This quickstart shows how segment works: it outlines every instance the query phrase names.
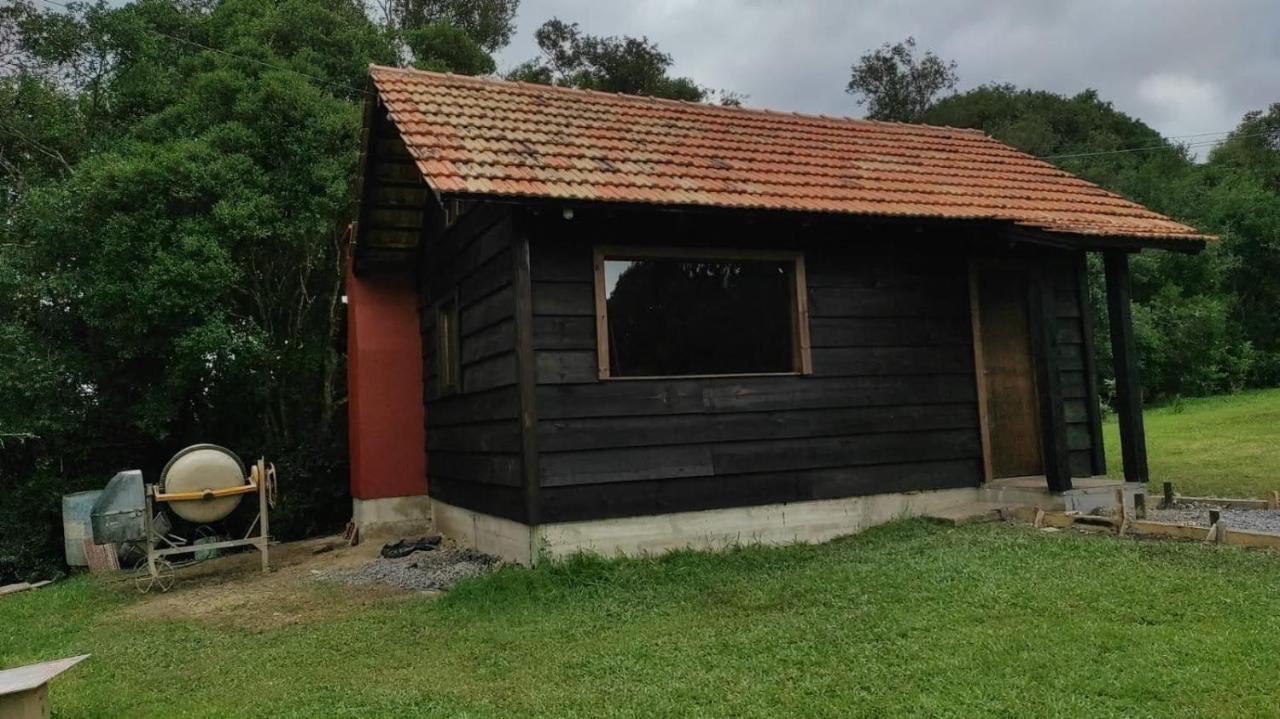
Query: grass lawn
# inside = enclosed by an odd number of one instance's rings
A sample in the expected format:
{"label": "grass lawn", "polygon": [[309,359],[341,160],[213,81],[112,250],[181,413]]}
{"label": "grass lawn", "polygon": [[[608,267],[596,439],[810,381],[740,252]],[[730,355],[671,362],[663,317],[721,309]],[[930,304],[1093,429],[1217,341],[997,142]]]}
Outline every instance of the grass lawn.
{"label": "grass lawn", "polygon": [[[1144,542],[1007,525],[943,528],[912,520],[820,546],[739,549],[725,554],[678,553],[659,559],[614,561],[584,560],[530,570],[510,569],[463,584],[442,598],[383,599],[350,613],[254,630],[192,620],[142,619],[130,609],[147,600],[82,578],[0,599],[0,667],[92,651],[93,657],[56,682],[52,692],[56,717],[456,716],[501,717],[721,716],[726,717],[1045,716],[1102,717],[1275,716],[1280,707],[1280,557],[1214,545]],[[335,608],[350,600],[349,590],[306,584]]]}
{"label": "grass lawn", "polygon": [[[1144,416],[1152,484],[1149,490],[1159,495],[1162,481],[1172,481],[1178,494],[1250,497],[1265,497],[1271,490],[1280,490],[1280,388],[1224,396],[1184,400],[1180,407],[1169,406],[1147,410]],[[1117,426],[1113,416],[1104,426],[1109,476],[1122,478],[1121,456]]]}

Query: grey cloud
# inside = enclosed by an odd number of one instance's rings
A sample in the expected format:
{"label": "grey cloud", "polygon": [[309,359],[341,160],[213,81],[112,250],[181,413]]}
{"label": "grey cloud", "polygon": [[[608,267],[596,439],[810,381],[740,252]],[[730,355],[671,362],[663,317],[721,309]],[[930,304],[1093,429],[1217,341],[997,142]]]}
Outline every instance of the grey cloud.
{"label": "grey cloud", "polygon": [[675,57],[674,73],[690,76],[705,85],[746,93],[752,106],[835,115],[861,115],[854,98],[844,93],[850,65],[865,50],[913,35],[920,45],[958,63],[963,89],[989,82],[1009,82],[1019,86],[1073,94],[1091,86],[1121,110],[1142,119],[1169,137],[1231,129],[1245,112],[1280,101],[1280,3],[1255,0],[1196,2],[1189,0],[1078,0],[1074,2],[999,0],[937,0],[926,2],[807,0],[786,3],[763,0],[650,0],[623,3],[582,0],[522,0],[517,39],[499,55],[500,67],[506,69],[536,54],[531,32],[552,15],[577,22],[589,33],[646,35]]}

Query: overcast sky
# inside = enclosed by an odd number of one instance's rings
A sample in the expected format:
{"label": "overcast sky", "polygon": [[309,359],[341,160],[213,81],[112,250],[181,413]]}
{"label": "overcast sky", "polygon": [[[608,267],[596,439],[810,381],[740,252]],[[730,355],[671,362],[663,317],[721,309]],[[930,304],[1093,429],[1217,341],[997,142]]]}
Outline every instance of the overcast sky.
{"label": "overcast sky", "polygon": [[[956,61],[963,89],[995,81],[1071,94],[1092,86],[1119,109],[1137,117],[1169,137],[1231,130],[1245,112],[1280,101],[1280,2],[1273,0],[936,0],[913,2],[881,0],[521,0],[516,39],[498,55],[500,72],[538,54],[531,33],[551,16],[578,23],[589,34],[646,36],[675,58],[673,74],[690,76],[702,85],[746,93],[748,106],[836,115],[861,116],[862,110],[844,90],[852,62],[869,49],[914,35],[919,47]],[[1201,143],[1214,137],[1189,138]]]}

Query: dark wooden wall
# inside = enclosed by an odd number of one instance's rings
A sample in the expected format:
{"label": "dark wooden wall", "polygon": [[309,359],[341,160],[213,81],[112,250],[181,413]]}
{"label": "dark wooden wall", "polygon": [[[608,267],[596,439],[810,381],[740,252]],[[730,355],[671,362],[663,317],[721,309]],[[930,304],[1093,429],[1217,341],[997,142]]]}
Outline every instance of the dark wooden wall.
{"label": "dark wooden wall", "polygon": [[1045,258],[1046,278],[1052,285],[1055,298],[1054,327],[1066,425],[1071,476],[1084,477],[1105,473],[1105,463],[1102,458],[1101,437],[1096,415],[1097,399],[1094,382],[1092,326],[1087,291],[1081,274],[1084,270],[1083,258],[1077,253],[1054,253]]}
{"label": "dark wooden wall", "polygon": [[[525,522],[530,501],[542,523],[978,485],[982,471],[968,295],[968,266],[971,256],[999,256],[1006,245],[890,224],[860,231],[857,223],[765,223],[664,212],[637,216],[584,213],[567,221],[559,213],[481,204],[424,249],[422,266],[429,493],[444,502]],[[598,380],[595,334],[593,244],[643,244],[803,249],[806,256],[813,374],[804,376]],[[1025,248],[1017,254],[1038,257],[1054,295],[1053,326],[1073,476],[1093,475],[1097,444],[1096,413],[1090,414],[1091,350],[1078,253]],[[537,491],[523,492],[515,246],[529,243],[531,330],[526,337],[534,367],[532,452]],[[435,365],[435,304],[456,294],[460,303],[462,392],[441,395]]]}
{"label": "dark wooden wall", "polygon": [[430,204],[430,191],[400,136],[380,102],[371,101],[367,106],[360,161],[360,173],[355,180],[359,188],[359,204],[356,215],[358,221],[357,254],[358,266],[401,261],[417,246],[427,224]]}
{"label": "dark wooden wall", "polygon": [[[852,242],[838,231],[712,222],[600,220],[547,218],[530,223],[536,390],[538,467],[543,521],[561,521],[977,485],[981,480],[981,460],[967,294],[967,265],[963,251],[930,246],[928,258],[894,249],[891,242]],[[706,379],[598,380],[595,341],[592,242],[748,246],[806,249],[813,375]]]}
{"label": "dark wooden wall", "polygon": [[[501,205],[482,205],[471,210],[424,248],[421,272],[422,290],[422,328],[426,401],[428,494],[450,504],[524,521],[522,491],[519,410],[515,348],[515,298],[512,257],[513,222],[511,213]],[[439,381],[435,327],[438,303],[456,295],[459,311],[461,372],[461,390],[453,394],[442,393]]]}

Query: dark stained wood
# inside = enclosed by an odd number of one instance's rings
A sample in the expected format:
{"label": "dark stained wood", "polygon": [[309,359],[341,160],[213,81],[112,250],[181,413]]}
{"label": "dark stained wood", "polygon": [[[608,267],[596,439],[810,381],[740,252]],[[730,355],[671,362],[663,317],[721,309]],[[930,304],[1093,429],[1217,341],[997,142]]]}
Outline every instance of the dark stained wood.
{"label": "dark stained wood", "polygon": [[594,318],[579,317],[538,316],[534,318],[534,348],[540,350],[584,350],[595,352],[595,342],[596,330]]}
{"label": "dark stained wood", "polygon": [[[423,306],[424,375],[428,399],[426,409],[429,494],[443,501],[502,516],[523,519],[525,506],[511,507],[512,492],[518,496],[522,485],[521,442],[515,349],[516,327],[511,254],[512,227],[508,209],[481,206],[462,215],[452,226],[440,226],[425,239],[421,270]],[[444,297],[457,298],[460,320],[460,351],[462,382],[460,393],[439,396],[434,336],[435,312],[427,311]]]}
{"label": "dark stained wood", "polygon": [[871,347],[825,348],[813,352],[814,370],[815,374],[831,376],[904,375],[970,374],[973,370],[973,360],[971,349],[965,345],[946,345],[924,349],[917,347]]}
{"label": "dark stained wood", "polygon": [[1086,397],[1084,401],[1087,413],[1090,433],[1090,471],[1092,475],[1106,475],[1105,450],[1102,431],[1102,417],[1098,385],[1099,381],[1096,363],[1096,352],[1094,335],[1093,314],[1089,289],[1088,266],[1086,254],[1082,252],[1078,257],[1076,268],[1078,300],[1081,310],[1081,320],[1083,340],[1082,349],[1084,364]]}
{"label": "dark stained wood", "polygon": [[428,453],[430,481],[434,482],[437,477],[445,477],[457,482],[471,482],[483,484],[517,487],[522,486],[519,453],[507,454],[488,451],[484,452],[466,452],[437,449]]}
{"label": "dark stained wood", "polygon": [[1029,281],[1025,269],[1002,266],[980,266],[978,270],[978,294],[987,408],[991,448],[992,475],[996,478],[1042,474],[1044,470],[1042,447],[1041,417],[1032,346],[1028,301]]}
{"label": "dark stained wood", "polygon": [[833,437],[851,434],[973,428],[977,420],[969,403],[946,405],[911,405],[884,407],[839,408],[704,414],[685,414],[664,416],[658,422],[651,416],[573,418],[538,421],[539,449],[544,452],[555,451],[766,440],[811,437]]}
{"label": "dark stained wood", "polygon": [[471,364],[464,365],[462,369],[462,386],[464,393],[480,392],[498,387],[516,384],[518,380],[516,358],[512,353],[509,352],[489,357]]}
{"label": "dark stained wood", "polygon": [[966,345],[970,342],[970,329],[967,323],[957,322],[954,317],[941,318],[919,317],[906,321],[899,317],[825,317],[811,319],[811,345],[815,349],[826,347],[856,347]]}
{"label": "dark stained wood", "polygon": [[[843,255],[806,251],[803,303],[811,314],[807,326],[813,375],[601,379],[597,338],[607,331],[597,315],[594,278],[599,238],[621,244],[625,222],[603,225],[546,218],[531,238],[535,353],[537,357],[538,451],[544,522],[574,519],[874,493],[872,478],[884,479],[883,491],[978,485],[981,475],[964,261],[923,262],[887,251]],[[734,246],[711,251],[715,254],[768,242],[783,257],[807,246],[754,235],[749,227],[744,233],[717,232]],[[650,233],[646,239],[664,253],[684,236],[678,231]],[[706,254],[706,237],[690,228],[688,253]],[[814,302],[824,302],[824,317],[813,316]]]}
{"label": "dark stained wood", "polygon": [[983,482],[990,482],[994,477],[988,401],[989,394],[982,336],[982,319],[980,309],[980,268],[971,261],[968,266],[969,291],[968,296],[974,374],[977,399],[977,414],[981,447],[983,474]]}
{"label": "dark stained wood", "polygon": [[[436,237],[423,253],[424,302],[446,291],[458,291],[463,330],[462,355],[471,380],[463,394],[427,404],[431,495],[441,501],[520,521],[543,523],[979,485],[984,477],[967,262],[974,249],[953,234],[932,236],[890,228],[883,237],[852,240],[846,223],[802,228],[793,221],[752,225],[726,215],[711,223],[679,213],[611,216],[587,212],[568,222],[559,214],[481,205]],[[592,249],[598,243],[705,247],[710,240],[729,246],[804,253],[807,275],[804,287],[813,375],[601,380]],[[1069,474],[1090,473],[1094,438],[1086,402],[1088,373],[1082,309],[1070,252],[992,244],[993,251],[1041,267],[1047,278],[1041,298],[1043,344],[1056,364],[1063,453]]]}
{"label": "dark stained wood", "polygon": [[[525,523],[532,525],[540,524],[540,458],[537,445],[537,409],[535,392],[538,372],[533,340],[533,327],[534,306],[531,272],[531,253],[528,235],[523,229],[515,235],[512,248],[514,272],[513,287],[517,303],[515,315],[516,329],[515,355],[517,364],[520,407],[520,428],[523,495],[525,503]],[[536,547],[530,550],[536,553]]]}
{"label": "dark stained wood", "polygon": [[889,406],[912,404],[946,404],[958,402],[977,402],[970,375],[958,374],[933,376],[814,377],[791,376],[746,378],[634,380],[603,383],[538,386],[537,396],[540,418],[627,416],[848,407]]}
{"label": "dark stained wood", "polygon": [[1128,255],[1125,251],[1112,250],[1104,253],[1104,264],[1113,359],[1116,381],[1116,408],[1120,434],[1124,476],[1127,482],[1148,482],[1149,476],[1142,408],[1142,393],[1131,317]]}
{"label": "dark stained wood", "polygon": [[1062,303],[1058,301],[1052,277],[1040,266],[1033,265],[1029,277],[1029,315],[1031,323],[1032,346],[1039,398],[1044,473],[1049,489],[1058,493],[1072,489],[1068,436],[1063,407],[1063,381],[1060,369],[1056,344],[1055,318],[1062,312]]}
{"label": "dark stained wood", "polygon": [[526,506],[522,488],[518,486],[497,485],[478,481],[458,480],[452,477],[432,475],[429,481],[429,493],[433,499],[486,514],[509,519],[519,522],[526,522]]}
{"label": "dark stained wood", "polygon": [[626,482],[609,485],[606,492],[600,485],[567,485],[543,488],[543,519],[548,523],[787,502],[830,499],[909,491],[923,487],[942,489],[973,486],[981,472],[979,459],[969,459],[820,469]]}

